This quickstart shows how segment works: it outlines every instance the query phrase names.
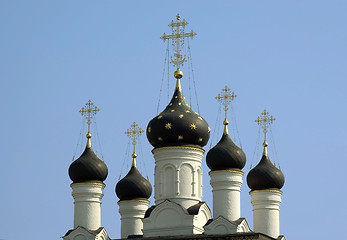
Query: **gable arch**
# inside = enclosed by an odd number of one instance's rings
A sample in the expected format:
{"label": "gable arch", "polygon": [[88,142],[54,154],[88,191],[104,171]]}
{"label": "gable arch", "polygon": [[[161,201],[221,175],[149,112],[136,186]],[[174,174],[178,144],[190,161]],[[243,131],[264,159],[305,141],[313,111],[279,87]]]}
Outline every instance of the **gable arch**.
{"label": "gable arch", "polygon": [[194,170],[191,164],[187,163],[182,163],[184,164],[181,164],[179,172],[179,194],[182,196],[188,197],[193,196],[194,190],[193,178]]}
{"label": "gable arch", "polygon": [[176,172],[176,167],[172,164],[168,163],[163,166],[163,189],[162,187],[163,195],[165,195],[167,197],[174,196],[175,194],[175,188],[176,176],[175,178]]}

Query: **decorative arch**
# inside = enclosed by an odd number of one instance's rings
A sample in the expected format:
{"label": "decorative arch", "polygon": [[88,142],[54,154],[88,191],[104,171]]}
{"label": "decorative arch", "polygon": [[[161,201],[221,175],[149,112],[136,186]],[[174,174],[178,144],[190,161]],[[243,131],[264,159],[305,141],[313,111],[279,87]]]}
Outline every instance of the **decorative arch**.
{"label": "decorative arch", "polygon": [[176,168],[174,165],[170,164],[167,164],[163,166],[163,190],[162,188],[163,194],[167,197],[176,195],[175,194],[175,186],[176,178],[175,176]]}
{"label": "decorative arch", "polygon": [[251,231],[248,225],[248,224],[244,218],[241,218],[235,221],[230,221],[221,216],[219,216],[210,223],[204,227],[205,231],[205,234],[209,235],[218,234],[231,234],[239,232],[249,232]]}
{"label": "decorative arch", "polygon": [[199,167],[197,169],[197,186],[198,190],[197,193],[199,198],[202,198],[202,186],[203,188],[202,183],[202,169],[203,168]]}
{"label": "decorative arch", "polygon": [[148,219],[144,220],[147,221],[151,221],[155,226],[159,228],[164,227],[173,227],[178,226],[182,224],[182,220],[185,219],[188,214],[188,212],[179,205],[168,200],[165,200],[165,201],[161,203],[157,206],[154,209],[151,213]]}
{"label": "decorative arch", "polygon": [[159,168],[156,166],[155,165],[154,173],[155,177],[154,175],[154,181],[155,197],[156,198],[162,194],[161,192],[160,183],[161,176]]}
{"label": "decorative arch", "polygon": [[194,170],[191,164],[187,163],[183,163],[180,167],[179,174],[179,194],[182,196],[192,196],[194,192],[193,178]]}

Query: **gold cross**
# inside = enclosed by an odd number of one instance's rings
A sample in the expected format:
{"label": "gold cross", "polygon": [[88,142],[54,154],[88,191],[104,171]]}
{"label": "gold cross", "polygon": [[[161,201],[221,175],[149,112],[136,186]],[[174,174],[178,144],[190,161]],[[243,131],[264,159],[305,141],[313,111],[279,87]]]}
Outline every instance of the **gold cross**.
{"label": "gold cross", "polygon": [[85,107],[81,107],[83,108],[79,111],[83,117],[84,116],[87,120],[88,128],[88,133],[90,133],[90,129],[91,119],[99,110],[91,101],[90,99],[85,105]]}
{"label": "gold cross", "polygon": [[269,114],[265,109],[261,114],[261,116],[257,118],[258,119],[254,121],[263,128],[264,137],[264,141],[266,141],[266,134],[268,130],[268,129],[273,122],[276,119],[269,115]]}
{"label": "gold cross", "polygon": [[234,94],[234,92],[231,93],[230,89],[229,89],[226,85],[224,89],[223,87],[221,94],[220,92],[217,97],[215,97],[220,103],[224,104],[225,118],[226,123],[227,121],[227,114],[228,106],[231,102],[232,101],[238,96]]}
{"label": "gold cross", "polygon": [[136,140],[139,136],[141,136],[144,131],[139,127],[138,126],[134,121],[132,125],[131,123],[131,127],[124,133],[129,137],[132,138],[133,150],[133,158],[136,158],[135,150]]}
{"label": "gold cross", "polygon": [[189,23],[184,20],[180,21],[180,17],[178,13],[175,20],[177,21],[172,21],[168,26],[172,28],[172,34],[170,35],[166,35],[165,33],[160,37],[164,42],[168,39],[172,39],[172,45],[174,48],[175,53],[174,54],[175,59],[174,60],[171,55],[171,59],[171,63],[178,68],[185,62],[186,62],[185,56],[181,55],[181,51],[183,47],[184,43],[184,39],[190,36],[192,40],[195,35],[197,34],[193,32],[193,30],[189,33],[185,33],[184,30],[185,26]]}

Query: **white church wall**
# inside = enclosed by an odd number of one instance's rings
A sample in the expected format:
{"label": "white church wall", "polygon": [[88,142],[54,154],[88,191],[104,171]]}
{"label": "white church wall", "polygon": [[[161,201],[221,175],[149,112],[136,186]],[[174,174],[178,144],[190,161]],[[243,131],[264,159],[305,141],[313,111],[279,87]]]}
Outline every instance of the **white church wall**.
{"label": "white church wall", "polygon": [[87,182],[85,183],[75,183],[71,184],[72,191],[72,195],[74,199],[74,228],[81,226],[89,230],[95,230],[99,228],[101,224],[101,200],[103,196],[103,191],[105,184],[97,182]]}
{"label": "white church wall", "polygon": [[155,160],[156,167],[155,174],[155,204],[157,205],[168,199],[182,205],[183,207],[187,208],[201,201],[202,199],[202,175],[201,166],[204,150],[198,148],[188,147],[165,147],[152,150]]}

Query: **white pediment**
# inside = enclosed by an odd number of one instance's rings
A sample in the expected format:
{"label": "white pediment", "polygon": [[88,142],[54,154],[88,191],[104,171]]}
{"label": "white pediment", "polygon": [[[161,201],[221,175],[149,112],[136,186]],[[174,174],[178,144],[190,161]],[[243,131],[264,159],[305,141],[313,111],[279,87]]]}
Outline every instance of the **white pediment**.
{"label": "white pediment", "polygon": [[229,234],[245,232],[251,232],[247,222],[244,218],[240,218],[239,220],[235,221],[230,221],[221,216],[218,217],[211,222],[204,226],[206,236],[207,235],[212,235],[219,234],[217,235],[224,234]]}
{"label": "white pediment", "polygon": [[68,232],[63,238],[65,240],[109,240],[108,235],[105,229],[104,228],[100,228],[94,231],[91,231],[84,228],[80,226],[79,226],[73,230]]}
{"label": "white pediment", "polygon": [[166,199],[165,201],[156,206],[150,214],[149,217],[143,219],[143,231],[144,237],[167,236],[183,235],[202,234],[204,231],[203,227],[210,218],[211,217],[211,213],[208,207],[205,203],[202,203],[193,208],[188,210],[181,206],[176,203],[172,202]]}

